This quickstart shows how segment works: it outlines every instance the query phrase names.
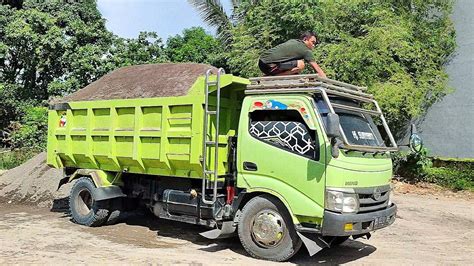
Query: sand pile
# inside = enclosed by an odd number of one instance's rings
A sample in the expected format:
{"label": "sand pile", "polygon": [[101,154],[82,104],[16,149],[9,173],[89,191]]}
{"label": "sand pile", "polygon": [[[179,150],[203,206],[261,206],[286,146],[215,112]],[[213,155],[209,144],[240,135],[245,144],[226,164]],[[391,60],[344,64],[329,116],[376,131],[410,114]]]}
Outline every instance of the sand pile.
{"label": "sand pile", "polygon": [[188,63],[166,63],[162,64],[152,64],[129,66],[117,69],[105,75],[96,81],[76,92],[63,98],[60,102],[120,99],[146,98],[180,96],[186,95],[199,76],[203,76],[208,69],[212,69],[214,74],[218,70],[212,66],[204,64]]}
{"label": "sand pile", "polygon": [[[63,204],[69,193],[72,184],[67,184],[61,187],[60,191],[56,191],[59,181],[62,177],[62,170],[53,168],[46,165],[46,153],[43,152],[21,165],[15,168],[0,174],[0,198],[2,202],[19,203],[35,204],[41,207],[53,207],[54,204]],[[65,206],[55,206],[60,208]]]}

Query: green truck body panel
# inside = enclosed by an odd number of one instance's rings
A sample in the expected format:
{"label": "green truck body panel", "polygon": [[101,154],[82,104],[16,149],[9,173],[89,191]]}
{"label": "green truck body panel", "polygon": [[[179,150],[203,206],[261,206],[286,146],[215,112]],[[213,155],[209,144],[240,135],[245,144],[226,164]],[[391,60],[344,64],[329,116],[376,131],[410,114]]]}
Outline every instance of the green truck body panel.
{"label": "green truck body panel", "polygon": [[392,163],[391,158],[387,155],[380,155],[374,156],[371,154],[362,155],[362,153],[353,152],[348,154],[341,153],[340,157],[336,159],[332,158],[330,159],[326,169],[326,175],[332,177],[327,179],[326,184],[329,187],[336,187],[340,188],[349,187],[355,188],[356,187],[372,187],[385,185],[389,184],[392,177]]}
{"label": "green truck body panel", "polygon": [[[202,155],[204,100],[204,77],[199,77],[187,95],[178,97],[171,97],[136,99],[69,102],[70,109],[49,111],[48,132],[48,164],[55,167],[70,167],[118,172],[125,171],[132,173],[143,174],[198,178],[202,177],[202,165],[200,159]],[[240,100],[248,80],[224,74],[221,78],[221,106],[219,152],[219,174],[225,174],[227,159],[227,137],[235,135],[239,123],[235,118],[240,111]],[[215,119],[210,118],[210,133],[214,132]],[[208,165],[213,165],[212,156],[208,156]],[[213,153],[213,147],[207,151]],[[211,93],[211,104],[213,104]]]}
{"label": "green truck body panel", "polygon": [[[268,193],[277,197],[287,206],[295,224],[305,223],[322,224],[325,210],[325,192],[327,187],[348,188],[364,188],[388,185],[392,174],[392,162],[388,152],[379,154],[341,151],[339,158],[332,158],[331,143],[326,135],[322,119],[311,96],[302,93],[271,95],[245,95],[244,91],[250,81],[231,75],[222,75],[221,113],[219,139],[219,175],[227,175],[228,161],[228,138],[238,135],[237,148],[237,187],[252,192]],[[204,77],[199,77],[187,95],[177,97],[69,102],[70,109],[49,111],[48,146],[48,164],[54,167],[70,167],[82,169],[97,169],[105,187],[114,183],[114,173],[125,171],[131,173],[188,178],[202,178],[202,153],[205,92]],[[261,141],[249,133],[250,115],[257,110],[278,109],[273,103],[281,104],[285,109],[297,111],[308,128],[316,133],[318,158],[308,158],[282,149]],[[244,170],[243,162],[254,162],[258,167],[257,171]],[[209,151],[208,169],[213,167],[213,147]],[[214,132],[215,121],[210,118],[210,133]],[[216,96],[211,94],[211,106]]]}

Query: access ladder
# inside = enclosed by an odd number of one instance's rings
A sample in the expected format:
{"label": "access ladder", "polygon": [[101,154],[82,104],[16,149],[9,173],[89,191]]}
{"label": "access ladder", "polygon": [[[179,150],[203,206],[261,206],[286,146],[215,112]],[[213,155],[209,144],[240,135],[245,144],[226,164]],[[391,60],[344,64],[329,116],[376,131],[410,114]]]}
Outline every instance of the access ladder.
{"label": "access ladder", "polygon": [[[203,135],[203,147],[202,164],[203,168],[202,187],[202,202],[206,204],[214,204],[217,198],[218,174],[218,162],[219,126],[220,111],[221,75],[226,74],[222,67],[217,70],[216,80],[211,82],[210,77],[212,73],[211,69],[206,72],[205,81],[205,99],[204,112]],[[209,102],[210,86],[216,86],[216,103],[215,110],[210,110]],[[214,165],[213,169],[208,168],[207,161],[207,153],[209,147],[214,147]],[[208,186],[208,182],[211,177],[214,177],[214,181],[212,187],[213,191],[212,200],[207,200],[205,197],[205,191]],[[209,119],[211,116],[215,116],[215,128],[214,137],[211,138]]]}

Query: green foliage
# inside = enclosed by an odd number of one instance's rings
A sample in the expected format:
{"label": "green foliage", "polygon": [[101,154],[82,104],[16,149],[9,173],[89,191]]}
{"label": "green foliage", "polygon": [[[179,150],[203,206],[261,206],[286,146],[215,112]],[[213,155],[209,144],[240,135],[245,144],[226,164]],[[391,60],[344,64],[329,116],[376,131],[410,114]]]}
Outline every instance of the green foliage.
{"label": "green foliage", "polygon": [[17,150],[19,149],[15,150],[9,151],[4,151],[0,152],[0,169],[11,169],[20,165],[33,157],[37,154],[37,151],[32,149],[23,149]]}
{"label": "green foliage", "polygon": [[172,37],[168,44],[171,48],[166,50],[162,41],[155,32],[141,32],[137,38],[126,39],[114,35],[105,28],[105,22],[97,8],[96,1],[92,0],[80,1],[66,1],[54,0],[46,1],[27,0],[2,2],[0,8],[0,130],[11,132],[9,144],[12,148],[27,147],[40,150],[45,148],[46,126],[47,117],[44,107],[51,98],[60,97],[74,92],[99,78],[103,75],[119,67],[149,63],[159,63],[168,61],[168,55],[176,62],[190,61],[214,64],[220,66],[225,64],[220,43],[201,28],[195,28],[184,31],[183,36]]}
{"label": "green foliage", "polygon": [[464,169],[445,167],[441,167],[439,168],[430,168],[426,169],[424,179],[425,181],[438,184],[442,186],[450,188],[454,190],[469,190],[474,191],[474,168],[468,168]]}
{"label": "green foliage", "polygon": [[449,161],[437,159],[433,159],[427,156],[428,151],[425,147],[419,154],[411,153],[399,153],[392,157],[394,162],[396,174],[402,177],[403,181],[414,182],[427,182],[436,184],[455,190],[474,190],[474,163],[471,161],[455,160],[453,159]]}
{"label": "green foliage", "polygon": [[43,107],[28,107],[25,111],[19,122],[11,122],[13,123],[11,135],[11,142],[12,148],[29,148],[35,150],[43,150],[46,148],[47,134],[47,116],[48,112],[47,108]]}
{"label": "green foliage", "polygon": [[[40,1],[28,0],[23,2],[22,9],[14,9],[7,5],[0,5],[0,20],[2,24],[0,38],[0,83],[4,84],[0,95],[9,97],[0,108],[2,113],[6,114],[1,121],[0,128],[5,128],[10,120],[17,120],[22,111],[24,102],[30,105],[44,105],[50,96],[59,95],[76,90],[97,78],[99,66],[97,62],[108,48],[113,35],[105,29],[104,21],[96,7],[95,1]],[[77,64],[77,57],[81,56],[83,64]]]}
{"label": "green foliage", "polygon": [[[322,25],[321,36],[323,43],[316,52],[317,56],[332,77],[340,80],[368,86],[370,92],[375,95],[396,133],[404,134],[403,125],[408,121],[423,114],[430,105],[441,98],[447,91],[447,75],[442,68],[455,48],[454,28],[449,17],[451,10],[451,4],[446,1],[413,1],[408,9],[405,2],[394,1],[390,2],[370,1],[351,1],[343,3],[336,1],[328,1],[323,6],[326,11],[325,15],[332,18],[331,22]],[[330,14],[339,14],[331,17]]]}
{"label": "green foliage", "polygon": [[211,35],[206,33],[204,29],[200,27],[194,27],[189,29],[185,29],[182,35],[178,35],[168,38],[166,46],[166,51],[168,59],[172,62],[192,62],[210,64],[217,67],[224,67],[225,65],[224,51],[220,42]]}
{"label": "green foliage", "polygon": [[[218,37],[224,44],[230,43],[232,40],[232,36],[230,30],[232,27],[232,23],[230,17],[226,13],[222,5],[219,0],[188,0],[189,3],[195,7],[200,14],[203,19],[207,24],[216,28]],[[236,4],[242,1],[238,0],[233,0],[233,6],[238,5]]]}
{"label": "green foliage", "polygon": [[104,74],[118,67],[149,63],[161,63],[167,61],[166,54],[162,40],[155,32],[140,32],[138,38],[132,39],[123,38],[114,36],[114,40],[105,58]]}
{"label": "green foliage", "polygon": [[[44,147],[42,139],[38,142],[29,142],[30,137],[45,132],[32,113],[36,106],[45,106],[51,97],[60,97],[74,92],[99,78],[103,75],[119,67],[136,64],[165,62],[166,56],[162,41],[154,32],[143,32],[135,39],[126,39],[115,36],[105,28],[105,22],[97,8],[96,1],[92,0],[80,1],[66,1],[54,0],[46,1],[27,0],[21,1],[8,1],[0,6],[0,130],[5,130],[13,120],[17,129],[21,124],[21,130],[16,133],[16,145],[27,145],[39,143]],[[33,119],[30,125],[28,119]]]}
{"label": "green foliage", "polygon": [[320,9],[317,1],[299,1],[287,0],[277,1],[263,0],[261,1],[243,1],[235,11],[239,20],[231,30],[233,42],[230,44],[229,55],[229,64],[232,72],[248,77],[253,76],[260,76],[261,73],[257,66],[257,62],[260,54],[265,50],[270,48],[291,38],[297,38],[301,32],[314,29],[314,23]]}
{"label": "green foliage", "polygon": [[[222,27],[221,31],[229,32],[231,43],[224,43],[231,72],[249,77],[261,75],[256,63],[261,52],[291,38],[297,37],[300,32],[307,30],[317,30],[321,43],[314,52],[317,61],[331,78],[368,87],[370,92],[374,94],[386,114],[389,123],[397,137],[402,137],[405,131],[406,122],[423,114],[429,106],[442,97],[448,92],[447,75],[443,68],[456,48],[454,27],[450,17],[453,4],[452,0],[388,0],[336,0],[282,0],[278,1],[268,0],[248,1],[232,1],[237,4],[231,17],[235,19],[231,27]],[[205,13],[204,19],[211,17],[218,18],[218,14],[210,15],[214,9],[208,8]],[[201,4],[197,10],[206,9]]]}
{"label": "green foliage", "polygon": [[393,155],[393,160],[395,168],[395,172],[399,175],[414,181],[421,181],[425,175],[425,171],[433,166],[432,160],[428,156],[428,150],[424,147],[419,153],[408,152],[400,152]]}

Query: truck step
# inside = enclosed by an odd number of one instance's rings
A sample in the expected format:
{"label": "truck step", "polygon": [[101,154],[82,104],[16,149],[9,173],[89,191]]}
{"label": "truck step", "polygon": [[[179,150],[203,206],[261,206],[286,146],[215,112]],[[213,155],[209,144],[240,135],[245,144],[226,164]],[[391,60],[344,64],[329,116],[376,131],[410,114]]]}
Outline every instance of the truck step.
{"label": "truck step", "polygon": [[206,170],[203,172],[207,175],[214,175],[215,173],[215,172],[210,170]]}
{"label": "truck step", "polygon": [[207,114],[212,115],[216,115],[217,113],[217,111],[206,111]]}
{"label": "truck step", "polygon": [[183,222],[191,224],[196,224],[213,228],[213,227],[217,226],[215,221],[210,219],[206,220],[200,219],[194,216],[180,215],[163,214],[158,216],[159,218],[171,220],[176,221]]}
{"label": "truck step", "polygon": [[222,223],[221,228],[216,228],[209,231],[204,232],[200,233],[200,235],[209,239],[218,239],[231,237],[233,236],[236,229],[236,226],[235,226],[233,221],[226,221]]}

